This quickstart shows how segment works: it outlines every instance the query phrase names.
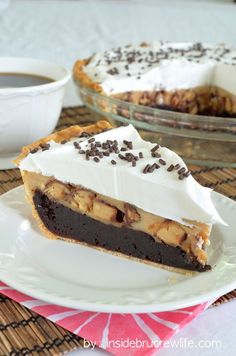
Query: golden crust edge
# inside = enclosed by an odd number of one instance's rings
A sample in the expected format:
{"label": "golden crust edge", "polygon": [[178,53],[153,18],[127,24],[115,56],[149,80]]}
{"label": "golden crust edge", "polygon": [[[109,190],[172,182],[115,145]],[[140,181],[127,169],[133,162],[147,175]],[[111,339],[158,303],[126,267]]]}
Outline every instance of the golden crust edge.
{"label": "golden crust edge", "polygon": [[84,68],[89,62],[91,58],[90,56],[90,58],[79,60],[76,61],[73,68],[73,78],[75,81],[79,81],[79,84],[81,84],[93,90],[102,94],[105,94],[100,84],[95,82],[84,72]]}
{"label": "golden crust edge", "polygon": [[36,148],[40,146],[40,144],[44,144],[52,140],[53,141],[58,142],[58,143],[64,140],[68,140],[84,132],[90,133],[94,133],[98,134],[104,130],[112,128],[112,126],[108,121],[104,120],[99,120],[96,124],[92,124],[87,126],[74,125],[62,130],[58,131],[38,140],[30,144],[23,147],[19,156],[13,161],[18,167],[20,163],[22,159],[23,159],[29,154],[31,150]]}

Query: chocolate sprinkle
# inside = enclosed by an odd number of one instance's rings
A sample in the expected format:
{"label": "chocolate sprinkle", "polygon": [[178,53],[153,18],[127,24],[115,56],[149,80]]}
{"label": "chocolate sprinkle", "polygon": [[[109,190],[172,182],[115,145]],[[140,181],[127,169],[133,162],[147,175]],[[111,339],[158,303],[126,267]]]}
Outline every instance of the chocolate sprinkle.
{"label": "chocolate sprinkle", "polygon": [[178,174],[180,175],[185,172],[186,169],[183,167],[182,168],[178,170]]}
{"label": "chocolate sprinkle", "polygon": [[100,159],[98,157],[94,157],[93,159],[96,163],[100,162]]}
{"label": "chocolate sprinkle", "polygon": [[160,154],[156,152],[153,152],[152,151],[151,156],[155,158],[159,158],[162,156]]}
{"label": "chocolate sprinkle", "polygon": [[117,163],[115,160],[111,160],[111,164],[114,165],[118,164]]}
{"label": "chocolate sprinkle", "polygon": [[149,167],[148,172],[148,173],[152,173],[156,168],[156,163],[155,163]]}
{"label": "chocolate sprinkle", "polygon": [[163,165],[166,165],[166,161],[162,159],[159,159],[159,163]]}
{"label": "chocolate sprinkle", "polygon": [[155,152],[156,150],[160,148],[160,146],[161,145],[157,144],[151,149],[151,152]]}
{"label": "chocolate sprinkle", "polygon": [[40,145],[40,146],[43,152],[44,151],[49,150],[50,146],[50,144],[48,143],[43,143],[41,144]]}
{"label": "chocolate sprinkle", "polygon": [[123,140],[123,142],[129,149],[133,149],[133,145],[131,141]]}
{"label": "chocolate sprinkle", "polygon": [[82,132],[80,136],[78,137],[82,137],[87,138],[91,136],[90,134],[86,132]]}
{"label": "chocolate sprinkle", "polygon": [[74,143],[73,141],[73,144],[76,149],[80,149],[81,148],[79,143],[75,141]]}
{"label": "chocolate sprinkle", "polygon": [[127,159],[124,157],[126,156],[121,155],[123,154],[118,154],[118,157],[123,160]]}
{"label": "chocolate sprinkle", "polygon": [[30,151],[31,155],[32,154],[36,153],[39,149],[38,147],[35,148]]}
{"label": "chocolate sprinkle", "polygon": [[191,175],[191,171],[188,171],[184,173],[183,176],[186,178]]}
{"label": "chocolate sprinkle", "polygon": [[111,69],[106,72],[111,75],[115,75],[119,74],[119,73],[118,69],[114,67],[114,68]]}
{"label": "chocolate sprinkle", "polygon": [[103,154],[105,156],[110,156],[110,152],[108,151],[104,151]]}
{"label": "chocolate sprinkle", "polygon": [[141,152],[139,152],[139,158],[142,159],[143,157],[143,153]]}
{"label": "chocolate sprinkle", "polygon": [[170,172],[174,170],[174,165],[172,163],[167,169],[168,172]]}
{"label": "chocolate sprinkle", "polygon": [[147,164],[144,169],[143,172],[144,174],[148,173],[149,169],[151,166],[150,164]]}

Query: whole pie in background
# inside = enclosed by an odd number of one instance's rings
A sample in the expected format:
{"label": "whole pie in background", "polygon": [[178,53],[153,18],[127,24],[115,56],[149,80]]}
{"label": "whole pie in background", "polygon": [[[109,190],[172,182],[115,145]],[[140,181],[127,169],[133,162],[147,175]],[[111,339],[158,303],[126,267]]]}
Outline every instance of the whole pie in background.
{"label": "whole pie in background", "polygon": [[236,49],[223,45],[213,45],[198,43],[181,43],[156,41],[152,43],[143,43],[137,46],[129,45],[94,54],[89,58],[77,61],[74,66],[74,78],[80,84],[88,87],[104,95],[140,105],[194,114],[227,117],[236,117]]}

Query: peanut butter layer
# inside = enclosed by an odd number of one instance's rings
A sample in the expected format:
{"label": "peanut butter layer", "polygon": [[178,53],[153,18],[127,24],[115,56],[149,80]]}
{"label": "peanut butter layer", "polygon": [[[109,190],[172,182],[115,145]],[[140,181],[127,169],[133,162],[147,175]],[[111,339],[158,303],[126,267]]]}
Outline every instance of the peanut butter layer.
{"label": "peanut butter layer", "polygon": [[91,218],[106,224],[110,224],[116,227],[126,227],[137,231],[141,231],[153,237],[156,242],[161,242],[175,247],[179,247],[187,253],[193,254],[201,264],[206,265],[207,257],[205,250],[205,246],[209,244],[209,239],[210,229],[209,225],[193,222],[188,222],[188,226],[148,213],[140,209],[125,202],[110,198],[86,189],[82,187],[69,184],[65,184],[56,180],[52,177],[46,177],[40,174],[29,172],[23,172],[23,178],[28,199],[32,202],[35,191],[40,191],[51,200],[60,204],[76,212],[84,214]]}

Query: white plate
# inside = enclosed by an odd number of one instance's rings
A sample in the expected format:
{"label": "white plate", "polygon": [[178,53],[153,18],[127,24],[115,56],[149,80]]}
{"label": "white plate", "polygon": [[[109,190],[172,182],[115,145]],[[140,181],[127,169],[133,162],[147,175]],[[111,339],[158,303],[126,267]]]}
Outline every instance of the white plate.
{"label": "white plate", "polygon": [[0,279],[12,287],[33,297],[68,307],[101,312],[133,313],[152,312],[172,310],[193,305],[216,298],[236,287],[236,240],[235,235],[236,203],[229,199],[217,193],[213,193],[213,200],[220,214],[230,227],[217,225],[213,228],[209,253],[209,263],[216,266],[212,271],[189,276],[182,275],[130,261],[75,244],[47,239],[40,234],[36,223],[32,217],[30,206],[25,202],[23,187],[19,187],[5,194],[0,197]]}

